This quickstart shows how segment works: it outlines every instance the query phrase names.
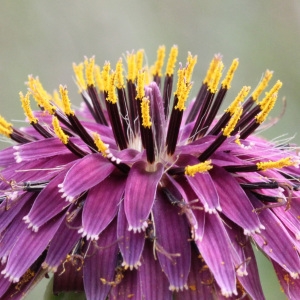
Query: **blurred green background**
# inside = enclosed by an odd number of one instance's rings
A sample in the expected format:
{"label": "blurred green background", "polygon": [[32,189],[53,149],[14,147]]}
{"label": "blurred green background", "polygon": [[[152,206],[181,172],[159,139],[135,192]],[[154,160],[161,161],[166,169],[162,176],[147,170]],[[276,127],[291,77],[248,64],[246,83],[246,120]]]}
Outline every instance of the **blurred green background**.
{"label": "blurred green background", "polygon": [[[185,62],[187,51],[198,55],[198,61],[193,78],[195,82],[193,93],[200,84],[210,60],[215,53],[222,53],[227,68],[234,57],[240,58],[240,65],[227,99],[231,101],[242,85],[250,85],[254,88],[267,68],[275,71],[272,84],[279,78],[284,84],[280,92],[280,98],[287,97],[287,108],[285,114],[277,125],[263,134],[270,138],[287,133],[290,137],[298,132],[300,123],[299,114],[300,50],[300,0],[263,0],[242,1],[238,0],[208,1],[195,1],[154,0],[150,1],[126,0],[97,1],[93,0],[51,1],[40,0],[14,1],[5,0],[1,2],[0,21],[0,89],[1,93],[0,106],[0,114],[22,126],[24,117],[19,101],[18,91],[26,91],[24,84],[28,74],[38,75],[46,89],[50,92],[61,84],[67,84],[73,103],[80,103],[73,77],[72,62],[81,62],[84,55],[89,56],[96,55],[96,62],[101,65],[108,59],[113,65],[126,50],[145,48],[150,65],[155,60],[157,47],[163,43],[169,49],[174,44],[179,45],[179,61]],[[284,299],[278,287],[274,288],[274,277],[267,265],[261,263],[261,275],[266,293],[267,299]],[[42,299],[42,290],[36,290],[26,299]],[[277,117],[284,107],[279,100],[277,106],[272,115]],[[294,141],[300,142],[299,134]],[[0,142],[0,149],[6,145]]]}

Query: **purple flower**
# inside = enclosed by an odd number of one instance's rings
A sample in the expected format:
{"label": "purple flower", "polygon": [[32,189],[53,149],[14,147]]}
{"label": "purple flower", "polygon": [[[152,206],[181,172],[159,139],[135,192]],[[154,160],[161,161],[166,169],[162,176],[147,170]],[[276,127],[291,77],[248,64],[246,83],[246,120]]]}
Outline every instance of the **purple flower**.
{"label": "purple flower", "polygon": [[[278,80],[264,97],[260,96],[267,87],[273,73],[267,70],[255,90],[249,95],[250,87],[244,86],[222,115],[217,116],[238,65],[236,58],[221,82],[223,66],[221,54],[215,55],[195,99],[186,104],[192,84],[191,77],[197,58],[189,53],[186,64],[179,66],[176,81],[173,76],[178,51],[175,45],[170,52],[164,77],[162,71],[165,53],[165,47],[159,47],[156,64],[150,68],[143,62],[143,51],[127,54],[125,73],[121,58],[112,72],[109,61],[105,63],[101,71],[92,58],[74,67],[76,80],[83,102],[80,108],[72,110],[66,86],[62,86],[52,96],[44,90],[38,78],[29,76],[27,95],[20,94],[21,102],[30,126],[19,129],[0,118],[0,133],[14,141],[14,145],[0,152],[1,179],[0,184],[0,256],[1,260],[0,299],[21,299],[47,272],[54,272],[54,292],[71,291],[84,291],[88,299],[219,299],[228,298],[264,299],[252,246],[259,248],[271,261],[284,291],[289,299],[296,299],[300,291],[300,260],[300,192],[297,148],[286,140],[269,142],[253,134],[258,129],[275,124],[272,120],[266,125],[262,125],[274,105],[282,83]],[[33,112],[28,101],[32,97],[37,103],[40,109]]]}

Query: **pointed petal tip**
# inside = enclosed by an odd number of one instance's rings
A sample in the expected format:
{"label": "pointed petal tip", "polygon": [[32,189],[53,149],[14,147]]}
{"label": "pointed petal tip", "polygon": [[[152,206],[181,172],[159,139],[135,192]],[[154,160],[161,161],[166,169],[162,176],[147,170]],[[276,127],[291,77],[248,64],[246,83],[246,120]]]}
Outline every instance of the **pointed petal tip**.
{"label": "pointed petal tip", "polygon": [[140,233],[144,231],[145,231],[148,226],[148,225],[147,221],[144,221],[140,227],[134,227],[130,225],[129,224],[128,231],[133,231],[135,233],[139,232]]}
{"label": "pointed petal tip", "polygon": [[133,269],[137,269],[141,266],[141,262],[139,261],[133,265],[132,264],[128,264],[124,261],[122,264],[122,266],[123,266],[125,270],[130,269],[132,271]]}
{"label": "pointed petal tip", "polygon": [[172,285],[169,286],[169,290],[173,292],[174,291],[178,292],[181,291],[188,290],[188,286],[189,285],[185,284],[181,286],[180,287]]}
{"label": "pointed petal tip", "polygon": [[84,239],[84,237],[88,240],[92,240],[90,241],[97,240],[99,239],[99,236],[96,234],[89,234],[83,227],[79,229],[78,232]]}
{"label": "pointed petal tip", "polygon": [[236,290],[232,291],[229,291],[222,289],[221,292],[224,297],[228,298],[233,296],[234,295],[238,295],[237,291]]}

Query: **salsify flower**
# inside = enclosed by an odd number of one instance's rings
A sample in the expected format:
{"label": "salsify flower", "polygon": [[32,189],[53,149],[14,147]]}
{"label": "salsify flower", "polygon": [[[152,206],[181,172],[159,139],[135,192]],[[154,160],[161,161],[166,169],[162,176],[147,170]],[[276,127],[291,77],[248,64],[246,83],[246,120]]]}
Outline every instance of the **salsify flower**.
{"label": "salsify flower", "polygon": [[[52,95],[45,91],[37,77],[29,76],[27,94],[19,93],[29,126],[19,129],[0,118],[0,132],[15,143],[0,152],[1,179],[0,184],[0,227],[1,237],[0,250],[1,264],[0,293],[1,299],[20,299],[42,278],[50,272],[54,272],[54,292],[71,291],[84,291],[88,299],[240,299],[264,299],[252,245],[260,250],[271,260],[283,290],[290,299],[298,298],[300,287],[299,273],[300,225],[299,159],[296,148],[288,139],[270,142],[253,134],[267,118],[274,105],[282,84],[279,80],[262,96],[274,72],[267,70],[252,93],[249,86],[244,86],[225,111],[220,114],[219,109],[231,84],[238,62],[235,58],[222,80],[223,65],[221,54],[214,55],[196,98],[188,103],[189,94],[193,84],[191,77],[197,58],[189,53],[186,64],[179,64],[176,80],[174,74],[178,51],[176,45],[171,48],[164,75],[162,74],[165,52],[164,46],[158,48],[157,60],[153,67],[149,67],[143,62],[144,50],[125,54],[127,66],[123,67],[122,59],[118,60],[113,70],[107,61],[100,71],[93,57],[74,67],[75,77],[83,103],[78,110],[71,106],[66,85]],[[40,109],[34,112],[29,105],[33,97]]]}

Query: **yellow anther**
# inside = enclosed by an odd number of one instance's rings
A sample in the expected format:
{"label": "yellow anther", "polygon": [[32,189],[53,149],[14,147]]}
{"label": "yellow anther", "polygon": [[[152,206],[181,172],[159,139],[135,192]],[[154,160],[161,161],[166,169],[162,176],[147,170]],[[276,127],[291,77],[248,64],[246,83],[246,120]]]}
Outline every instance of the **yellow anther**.
{"label": "yellow anther", "polygon": [[292,159],[291,157],[287,157],[276,161],[260,162],[256,164],[258,169],[259,170],[264,171],[270,169],[279,169],[290,166],[294,166],[297,165]]}
{"label": "yellow anther", "polygon": [[181,111],[186,109],[185,104],[189,93],[192,87],[192,85],[191,83],[187,84],[186,85],[185,74],[186,69],[179,69],[178,72],[178,77],[177,88],[175,93],[177,96],[178,101],[176,107],[175,105],[175,109],[177,109]]}
{"label": "yellow anther", "polygon": [[268,96],[268,101],[264,101],[264,104],[262,105],[261,106],[262,111],[254,118],[256,118],[256,122],[260,124],[264,122],[270,112],[273,108],[277,99],[278,93],[274,93],[273,95]]}
{"label": "yellow anther", "polygon": [[214,167],[211,164],[211,160],[208,160],[201,163],[191,166],[189,165],[185,167],[185,175],[191,176],[194,177],[196,173],[203,173],[208,171]]}
{"label": "yellow anther", "polygon": [[241,116],[243,109],[240,105],[239,107],[237,107],[234,113],[229,121],[227,125],[223,131],[223,135],[227,137],[230,137],[231,132],[235,129],[235,127]]}
{"label": "yellow anther", "polygon": [[263,78],[258,85],[254,91],[252,95],[253,100],[256,101],[258,100],[258,98],[263,91],[268,85],[268,84],[271,79],[273,75],[273,71],[267,70],[266,71],[263,77]]}
{"label": "yellow anther", "polygon": [[197,62],[197,56],[195,56],[193,57],[189,51],[188,55],[187,60],[186,75],[185,73],[186,78],[186,82],[188,83],[192,81],[191,80],[192,75],[195,65]]}
{"label": "yellow anther", "polygon": [[217,92],[217,88],[222,75],[222,70],[223,72],[224,65],[222,61],[220,61],[212,76],[211,80],[208,84],[208,90],[209,88],[210,92],[215,93]]}
{"label": "yellow anther", "polygon": [[110,83],[110,64],[109,62],[105,62],[104,66],[103,67],[101,75],[102,75],[103,83],[104,87],[104,91],[108,91]]}
{"label": "yellow anther", "polygon": [[116,71],[115,80],[115,84],[118,89],[122,89],[124,87],[124,83],[123,70],[122,59],[120,58],[116,65]]}
{"label": "yellow anther", "polygon": [[84,72],[83,74],[84,67],[83,63],[81,63],[78,65],[77,66],[74,62],[73,64],[73,70],[75,74],[76,79],[76,83],[77,83],[79,89],[79,93],[80,93],[84,90],[86,90],[87,85],[85,80],[84,77]]}
{"label": "yellow anther", "polygon": [[145,73],[146,72],[142,71],[138,73],[137,78],[137,82],[136,93],[137,91],[136,99],[140,99],[140,100],[144,98],[145,94],[145,89],[144,91],[145,83]]}
{"label": "yellow anther", "polygon": [[93,135],[94,142],[97,147],[98,151],[101,152],[102,156],[105,157],[107,156],[108,149],[108,145],[103,143],[103,141],[101,139],[99,134],[94,132]]}
{"label": "yellow anther", "polygon": [[97,65],[95,65],[94,68],[94,75],[96,84],[99,90],[99,91],[103,92],[104,90],[104,84],[102,76],[100,69],[101,68]]}
{"label": "yellow anther", "polygon": [[10,137],[13,132],[12,124],[8,122],[1,116],[0,117],[0,134],[6,136],[6,137]]}
{"label": "yellow anther", "polygon": [[282,82],[278,80],[275,84],[268,93],[267,91],[265,95],[265,96],[261,102],[259,104],[261,108],[267,104],[265,103],[268,103],[270,98],[273,94],[278,93],[279,90],[282,86]]}
{"label": "yellow anther", "polygon": [[62,110],[63,110],[63,104],[59,94],[57,90],[54,90],[52,99],[54,104]]}
{"label": "yellow anther", "polygon": [[115,84],[114,86],[115,78],[115,72],[113,72],[110,76],[110,80],[108,88],[108,92],[106,100],[111,103],[114,104],[118,103],[117,102],[117,97],[115,91]]}
{"label": "yellow anther", "polygon": [[35,117],[34,116],[32,111],[30,107],[30,99],[29,101],[30,92],[27,92],[25,97],[21,91],[19,94],[22,105],[22,107],[26,116],[31,124],[36,124],[38,121],[39,120]]}
{"label": "yellow anther", "polygon": [[227,89],[227,90],[231,88],[231,82],[233,78],[235,72],[238,66],[239,62],[239,61],[237,58],[233,60],[231,65],[224,79],[221,84],[222,86],[222,88]]}
{"label": "yellow anther", "polygon": [[133,82],[135,81],[137,75],[136,60],[136,54],[132,53],[128,53],[127,56],[127,61],[128,69],[127,76],[127,80]]}
{"label": "yellow anther", "polygon": [[94,55],[91,59],[85,58],[84,65],[85,63],[85,74],[88,87],[89,86],[95,86],[94,73],[95,60]]}
{"label": "yellow anther", "polygon": [[57,117],[53,116],[52,123],[54,131],[56,135],[61,141],[63,144],[67,144],[69,140],[69,136],[64,133],[59,123],[59,121]]}
{"label": "yellow anther", "polygon": [[175,66],[177,60],[178,52],[178,47],[175,45],[171,48],[167,64],[166,71],[166,75],[169,76],[173,75]]}
{"label": "yellow anther", "polygon": [[221,61],[222,57],[220,54],[216,54],[212,60],[206,74],[205,80],[204,78],[203,83],[205,84],[209,84],[212,80],[212,78],[214,78],[215,71]]}
{"label": "yellow anther", "polygon": [[45,89],[43,87],[38,78],[34,78],[31,76],[29,76],[29,80],[27,83],[28,86],[35,100],[38,104],[39,106],[43,108],[50,114],[54,114],[55,110],[55,106],[51,105],[49,101],[52,99],[51,95],[47,93]]}
{"label": "yellow anther", "polygon": [[249,86],[243,86],[241,90],[240,91],[237,96],[227,109],[225,111],[230,113],[231,117],[233,115],[239,105],[243,102],[245,98],[248,94],[250,90],[251,87]]}
{"label": "yellow anther", "polygon": [[153,73],[151,73],[155,76],[157,76],[161,77],[162,75],[162,68],[164,63],[165,53],[165,46],[160,46],[157,51],[157,59],[154,65]]}
{"label": "yellow anther", "polygon": [[64,113],[68,116],[73,115],[75,114],[73,110],[71,108],[71,104],[70,100],[68,96],[68,91],[66,87],[61,85],[60,85],[59,89],[60,95],[62,100]]}
{"label": "yellow anther", "polygon": [[137,51],[136,58],[136,64],[137,72],[139,72],[143,67],[143,65],[144,51],[145,50],[141,49]]}
{"label": "yellow anther", "polygon": [[151,128],[152,122],[151,123],[150,112],[150,103],[149,99],[148,99],[144,97],[142,100],[141,105],[142,122],[142,126],[146,128]]}

